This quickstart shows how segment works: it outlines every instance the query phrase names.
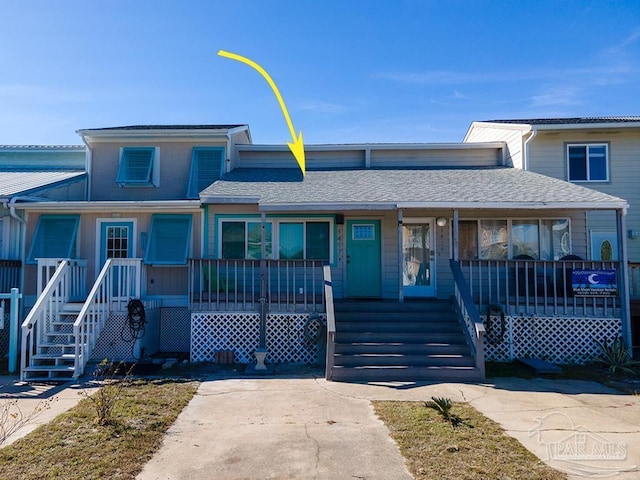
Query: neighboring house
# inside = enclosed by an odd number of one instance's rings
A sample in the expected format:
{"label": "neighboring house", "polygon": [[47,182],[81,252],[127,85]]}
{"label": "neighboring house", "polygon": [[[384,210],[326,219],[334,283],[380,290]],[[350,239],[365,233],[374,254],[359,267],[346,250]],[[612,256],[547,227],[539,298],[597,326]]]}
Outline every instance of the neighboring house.
{"label": "neighboring house", "polygon": [[[184,352],[189,350],[189,316],[187,310],[187,258],[201,256],[203,219],[198,192],[220,177],[236,144],[251,141],[247,125],[156,126],[152,125],[78,130],[86,146],[87,198],[74,201],[33,202],[23,206],[28,213],[25,293],[27,302],[34,306],[27,320],[32,329],[43,328],[38,335],[23,334],[24,349],[37,348],[37,355],[23,359],[26,378],[66,376],[81,371],[88,360],[108,358],[112,360],[137,359],[159,351]],[[132,298],[142,298],[146,305],[146,331],[127,314],[126,307]],[[50,312],[50,298],[65,298],[63,312]],[[47,318],[57,316],[57,324],[48,325]],[[72,259],[61,264],[60,259]]]}
{"label": "neighboring house", "polygon": [[[609,212],[587,212],[586,249],[584,258],[592,260],[607,259],[630,261],[630,290],[633,298],[640,299],[640,188],[640,169],[638,165],[638,153],[640,149],[640,117],[636,116],[621,117],[517,119],[472,122],[463,142],[505,141],[507,145],[507,161],[515,168],[532,171],[580,185],[625,199],[629,204],[629,209],[618,228],[616,216]],[[640,304],[636,304],[634,326],[633,344],[640,349]],[[620,241],[626,241],[628,258],[624,258],[618,247]],[[625,235],[623,239],[616,238],[618,229]]]}
{"label": "neighboring house", "polygon": [[67,201],[84,199],[86,186],[85,161],[85,146],[55,146],[49,145],[9,146],[0,146],[0,293],[7,293],[11,287],[22,288],[22,269],[24,250],[24,232],[27,219],[22,208],[26,202],[49,200]]}
{"label": "neighboring house", "polygon": [[[254,363],[256,353],[266,353],[268,362],[317,363],[323,356],[326,331],[327,378],[349,380],[481,379],[484,375],[484,357],[501,360],[524,356],[567,362],[586,360],[598,350],[593,339],[629,335],[626,265],[616,260],[588,260],[587,216],[600,211],[622,220],[628,204],[620,198],[508,165],[507,143],[306,145],[306,177],[286,146],[252,145],[247,125],[149,126],[79,130],[87,146],[88,197],[86,201],[29,203],[24,206],[28,214],[27,295],[38,298],[23,327],[23,379],[54,379],[81,373],[89,360],[136,360],[160,352],[187,352],[192,361],[227,361]],[[611,296],[575,297],[571,288],[572,270],[609,271]],[[624,256],[624,241],[615,245]],[[142,310],[131,299],[142,299]]]}

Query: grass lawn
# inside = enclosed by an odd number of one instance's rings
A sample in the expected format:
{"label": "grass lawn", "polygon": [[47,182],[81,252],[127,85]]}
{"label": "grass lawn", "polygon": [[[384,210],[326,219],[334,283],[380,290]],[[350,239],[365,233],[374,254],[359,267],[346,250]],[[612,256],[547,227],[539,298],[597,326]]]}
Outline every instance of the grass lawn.
{"label": "grass lawn", "polygon": [[136,380],[121,391],[123,396],[116,404],[110,424],[101,426],[96,423],[96,411],[90,399],[84,398],[77,406],[8,446],[0,450],[0,479],[66,479],[132,479],[138,474],[160,445],[165,432],[197,391],[198,382],[169,379]]}
{"label": "grass lawn", "polygon": [[398,445],[411,473],[419,480],[429,479],[448,480],[477,479],[552,480],[567,479],[566,475],[546,465],[514,439],[506,434],[499,425],[482,415],[470,405],[462,403],[455,403],[451,412],[463,422],[454,427],[434,410],[426,407],[422,402],[374,401],[374,407],[377,415],[384,421]]}

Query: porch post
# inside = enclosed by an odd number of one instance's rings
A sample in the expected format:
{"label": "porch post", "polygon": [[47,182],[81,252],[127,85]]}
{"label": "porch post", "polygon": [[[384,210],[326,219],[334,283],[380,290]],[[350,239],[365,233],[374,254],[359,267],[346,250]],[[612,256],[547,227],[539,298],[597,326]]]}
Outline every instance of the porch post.
{"label": "porch post", "polygon": [[397,213],[398,223],[398,268],[399,266],[398,274],[398,286],[399,290],[398,295],[399,304],[404,302],[403,285],[403,256],[402,233],[403,213],[402,209],[398,209]]}
{"label": "porch post", "polygon": [[260,322],[259,345],[260,350],[266,350],[266,306],[267,301],[266,280],[267,276],[266,253],[266,215],[263,211],[261,214],[261,248],[260,271]]}
{"label": "porch post", "polygon": [[633,355],[632,343],[630,309],[629,286],[628,261],[626,235],[626,212],[622,209],[616,210],[618,243],[620,255],[619,258],[622,271],[620,278],[623,284],[619,286],[621,308],[622,336],[627,345],[630,355]]}
{"label": "porch post", "polygon": [[453,211],[452,239],[453,253],[452,251],[453,260],[457,262],[459,255],[459,212],[456,208]]}

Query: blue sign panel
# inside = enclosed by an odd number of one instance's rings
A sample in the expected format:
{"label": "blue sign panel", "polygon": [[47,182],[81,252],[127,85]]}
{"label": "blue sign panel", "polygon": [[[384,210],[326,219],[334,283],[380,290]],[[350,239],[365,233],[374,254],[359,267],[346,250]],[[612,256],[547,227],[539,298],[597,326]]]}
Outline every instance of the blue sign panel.
{"label": "blue sign panel", "polygon": [[612,270],[574,270],[572,273],[572,284],[574,295],[581,297],[604,297],[617,296],[617,280],[616,269]]}

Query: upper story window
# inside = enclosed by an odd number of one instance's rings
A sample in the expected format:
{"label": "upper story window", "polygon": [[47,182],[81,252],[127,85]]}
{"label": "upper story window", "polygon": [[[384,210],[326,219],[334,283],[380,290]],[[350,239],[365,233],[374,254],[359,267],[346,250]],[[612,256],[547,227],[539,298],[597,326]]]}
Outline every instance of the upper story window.
{"label": "upper story window", "polygon": [[79,215],[41,215],[38,220],[32,243],[28,257],[28,263],[36,263],[38,258],[75,258],[76,254],[76,238],[79,222]]}
{"label": "upper story window", "polygon": [[568,180],[572,182],[601,182],[609,180],[608,155],[608,144],[571,144],[567,145]]}
{"label": "upper story window", "polygon": [[188,198],[198,198],[199,193],[215,181],[221,177],[224,165],[225,155],[225,149],[222,147],[194,147],[192,153],[191,167],[187,194]]}
{"label": "upper story window", "polygon": [[155,187],[159,186],[159,148],[155,147],[122,147],[120,153],[119,167],[116,181],[122,186],[150,186]]}

